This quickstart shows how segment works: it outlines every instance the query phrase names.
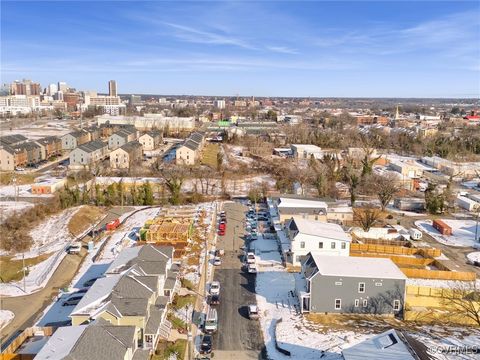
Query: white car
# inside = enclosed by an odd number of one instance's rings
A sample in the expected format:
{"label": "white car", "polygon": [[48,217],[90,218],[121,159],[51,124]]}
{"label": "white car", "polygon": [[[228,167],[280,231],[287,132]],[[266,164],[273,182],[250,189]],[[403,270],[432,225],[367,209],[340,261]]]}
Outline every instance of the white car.
{"label": "white car", "polygon": [[252,252],[248,252],[246,257],[247,263],[248,264],[254,264],[256,260],[255,254]]}
{"label": "white car", "polygon": [[247,269],[248,273],[252,274],[256,274],[257,273],[257,269],[255,264],[248,264],[248,265]]}
{"label": "white car", "polygon": [[210,285],[210,287],[209,291],[211,295],[219,295],[220,291],[220,283],[218,281],[213,281]]}
{"label": "white car", "polygon": [[248,305],[248,313],[249,319],[258,319],[259,317],[259,313],[257,305]]}
{"label": "white car", "polygon": [[217,256],[216,256],[213,261],[213,265],[216,266],[220,266],[222,263],[221,258]]}
{"label": "white car", "polygon": [[81,251],[81,244],[73,244],[68,247],[68,253],[71,254],[79,254]]}

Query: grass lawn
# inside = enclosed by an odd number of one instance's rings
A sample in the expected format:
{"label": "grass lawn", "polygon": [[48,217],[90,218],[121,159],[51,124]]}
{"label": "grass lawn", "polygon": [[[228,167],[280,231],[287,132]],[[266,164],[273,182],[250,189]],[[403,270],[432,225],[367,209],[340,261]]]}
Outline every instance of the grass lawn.
{"label": "grass lawn", "polygon": [[186,323],[182,320],[171,313],[170,312],[167,316],[167,318],[171,323],[173,328],[180,332],[184,332],[186,328]]}
{"label": "grass lawn", "polygon": [[187,346],[187,340],[183,339],[179,339],[174,342],[169,342],[163,341],[159,343],[156,350],[154,355],[152,356],[152,360],[167,360],[171,354],[176,354],[178,359],[184,359],[185,357]]}
{"label": "grass lawn", "polygon": [[83,206],[76,212],[70,220],[68,226],[69,231],[72,235],[77,236],[82,233],[97,221],[104,215],[104,211],[100,208],[92,206]]}
{"label": "grass lawn", "polygon": [[[18,260],[12,260],[12,257],[6,256],[0,256],[0,276],[2,282],[8,282],[21,280],[23,277],[23,263],[22,259]],[[53,254],[44,254],[34,258],[25,259],[25,264],[27,267],[35,265],[49,258]]]}
{"label": "grass lawn", "polygon": [[217,168],[217,155],[219,151],[219,144],[209,143],[204,148],[201,162],[205,165],[207,165],[213,168]]}
{"label": "grass lawn", "polygon": [[182,296],[175,295],[175,296],[172,302],[172,307],[175,309],[181,309],[189,305],[193,305],[195,302],[196,297],[194,295],[190,295]]}
{"label": "grass lawn", "polygon": [[34,180],[37,175],[32,173],[22,173],[6,172],[2,172],[0,175],[0,185],[12,185],[13,183],[13,178],[15,174],[15,176],[17,181],[17,185],[31,184],[35,181]]}

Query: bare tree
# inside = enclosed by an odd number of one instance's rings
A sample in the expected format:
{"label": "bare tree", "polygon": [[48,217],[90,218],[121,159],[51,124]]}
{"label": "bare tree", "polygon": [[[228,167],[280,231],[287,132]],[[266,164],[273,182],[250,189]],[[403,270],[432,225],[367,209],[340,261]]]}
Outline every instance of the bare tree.
{"label": "bare tree", "polygon": [[372,226],[376,224],[380,218],[381,213],[380,210],[372,205],[369,204],[358,208],[354,209],[355,219],[365,232],[368,232]]}
{"label": "bare tree", "polygon": [[351,206],[353,207],[355,203],[358,188],[361,182],[361,178],[359,170],[352,165],[351,164],[347,164],[343,169],[343,179],[347,186],[348,186],[350,194]]}
{"label": "bare tree", "polygon": [[168,165],[161,169],[160,170],[160,175],[163,179],[167,188],[170,193],[170,202],[174,205],[178,205],[181,201],[181,189],[183,184],[186,177],[186,172],[184,168],[174,165]]}
{"label": "bare tree", "polygon": [[384,211],[386,207],[392,199],[393,197],[400,189],[398,185],[396,176],[392,174],[388,174],[386,175],[375,175],[372,180],[372,184],[376,190],[377,195],[379,200],[381,204],[382,211]]}
{"label": "bare tree", "polygon": [[477,325],[480,326],[480,292],[476,287],[474,282],[461,282],[459,281],[456,286],[446,290],[443,292],[442,301],[443,305],[450,310],[450,315],[447,315],[447,321],[449,316],[460,320],[466,318],[470,320]]}

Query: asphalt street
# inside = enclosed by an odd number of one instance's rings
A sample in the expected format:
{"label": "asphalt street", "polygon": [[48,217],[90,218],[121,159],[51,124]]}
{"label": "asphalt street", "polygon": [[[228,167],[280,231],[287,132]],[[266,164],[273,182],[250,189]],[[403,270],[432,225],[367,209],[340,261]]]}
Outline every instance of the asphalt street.
{"label": "asphalt street", "polygon": [[219,322],[218,331],[214,336],[213,348],[217,359],[224,355],[229,358],[227,354],[233,352],[237,359],[261,359],[261,351],[264,346],[261,329],[258,320],[248,320],[246,305],[256,303],[255,288],[255,275],[248,274],[242,271],[242,264],[241,260],[243,252],[240,248],[244,243],[243,237],[244,233],[244,212],[246,208],[238,203],[227,203],[224,207],[227,217],[226,235],[218,237],[217,248],[226,250],[221,266],[215,268],[214,279],[221,283],[220,303],[217,307]]}

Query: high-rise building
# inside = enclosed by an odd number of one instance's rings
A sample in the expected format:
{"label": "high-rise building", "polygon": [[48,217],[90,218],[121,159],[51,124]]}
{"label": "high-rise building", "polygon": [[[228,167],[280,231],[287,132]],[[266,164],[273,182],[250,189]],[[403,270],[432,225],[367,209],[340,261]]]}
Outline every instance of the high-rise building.
{"label": "high-rise building", "polygon": [[117,85],[115,80],[110,80],[108,84],[109,92],[109,96],[118,96],[117,91]]}
{"label": "high-rise building", "polygon": [[47,88],[47,95],[51,96],[55,95],[55,94],[58,90],[57,84],[51,83],[53,84],[49,84]]}
{"label": "high-rise building", "polygon": [[141,96],[132,94],[130,97],[130,105],[133,106],[142,104]]}
{"label": "high-rise building", "polygon": [[64,93],[66,93],[69,88],[66,82],[58,82],[58,91],[60,91]]}
{"label": "high-rise building", "polygon": [[224,109],[225,107],[225,100],[215,100],[214,102],[214,106],[219,109]]}
{"label": "high-rise building", "polygon": [[40,95],[42,90],[40,85],[41,84],[32,82],[31,80],[24,79],[21,81],[16,80],[12,83],[10,92],[14,95]]}

